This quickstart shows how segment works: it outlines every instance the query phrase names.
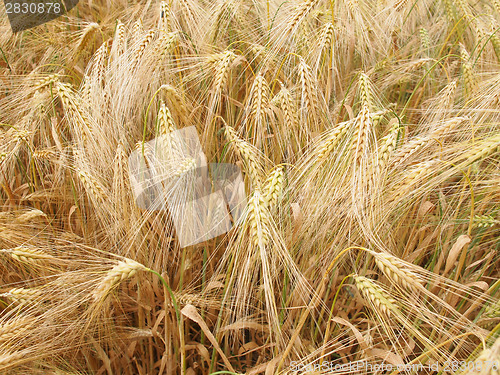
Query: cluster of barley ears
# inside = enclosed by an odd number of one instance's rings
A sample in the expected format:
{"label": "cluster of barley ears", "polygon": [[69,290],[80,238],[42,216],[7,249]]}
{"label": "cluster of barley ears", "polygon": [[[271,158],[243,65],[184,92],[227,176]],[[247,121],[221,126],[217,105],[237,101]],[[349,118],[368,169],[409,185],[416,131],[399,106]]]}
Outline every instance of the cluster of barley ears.
{"label": "cluster of barley ears", "polygon": [[[294,367],[357,362],[393,365],[498,360],[500,327],[500,30],[500,2],[460,0],[379,1],[355,0],[246,1],[242,0],[117,1],[98,0],[81,3],[64,16],[36,28],[12,35],[3,7],[0,16],[0,374],[206,374],[217,373],[286,374]],[[229,232],[207,241],[182,248],[173,218],[182,205],[175,181],[189,181],[195,168],[208,163],[231,163],[243,170],[247,204]],[[168,207],[152,193],[149,204],[140,204],[128,160],[136,152],[149,169],[162,154],[175,160],[161,188],[173,203]],[[178,132],[193,125],[203,148],[191,156]],[[481,370],[483,375],[496,373],[492,365]]]}

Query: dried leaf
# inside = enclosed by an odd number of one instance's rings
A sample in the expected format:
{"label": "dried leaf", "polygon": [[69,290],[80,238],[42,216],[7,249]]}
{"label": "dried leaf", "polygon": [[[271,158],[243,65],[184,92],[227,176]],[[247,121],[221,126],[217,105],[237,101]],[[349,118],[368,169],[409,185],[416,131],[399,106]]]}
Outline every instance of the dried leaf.
{"label": "dried leaf", "polygon": [[181,311],[182,314],[193,321],[198,324],[209,340],[215,348],[221,357],[228,369],[232,372],[236,372],[222,350],[219,345],[216,339],[196,309],[193,305],[187,304]]}
{"label": "dried leaf", "polygon": [[452,247],[449,253],[447,258],[446,263],[444,274],[445,275],[453,268],[456,261],[461,252],[465,245],[471,242],[471,238],[469,236],[465,235],[460,235]]}

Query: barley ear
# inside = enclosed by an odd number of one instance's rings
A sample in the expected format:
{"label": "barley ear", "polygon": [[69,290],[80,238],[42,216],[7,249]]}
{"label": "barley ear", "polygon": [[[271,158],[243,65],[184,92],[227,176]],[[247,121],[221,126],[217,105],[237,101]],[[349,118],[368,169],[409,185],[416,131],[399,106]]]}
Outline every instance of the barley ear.
{"label": "barley ear", "polygon": [[397,302],[390,296],[379,286],[372,281],[372,280],[362,276],[354,276],[356,286],[366,300],[370,302],[378,312],[382,313],[386,316],[390,316],[395,313],[399,313],[397,306]]}
{"label": "barley ear", "polygon": [[145,266],[131,259],[124,259],[126,260],[119,261],[117,265],[110,270],[96,288],[93,293],[93,297],[95,301],[103,301],[111,292],[114,289],[123,281],[132,277],[139,271],[150,271]]}

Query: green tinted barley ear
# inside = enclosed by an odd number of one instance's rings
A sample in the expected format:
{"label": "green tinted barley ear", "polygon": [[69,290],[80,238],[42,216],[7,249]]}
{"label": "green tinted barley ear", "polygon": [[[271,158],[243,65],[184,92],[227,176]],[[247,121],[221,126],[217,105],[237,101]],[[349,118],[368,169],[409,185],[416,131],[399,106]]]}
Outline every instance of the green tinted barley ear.
{"label": "green tinted barley ear", "polygon": [[469,6],[467,0],[453,0],[457,9],[458,9],[461,14],[462,17],[468,22],[470,22],[472,18],[472,14],[471,14]]}
{"label": "green tinted barley ear", "polygon": [[379,312],[383,313],[385,315],[390,317],[393,313],[399,314],[397,307],[397,302],[391,297],[379,286],[372,281],[372,280],[362,276],[354,276],[356,286],[365,299],[371,303],[375,308]]}
{"label": "green tinted barley ear", "polygon": [[489,318],[496,318],[500,317],[500,300],[499,300],[495,302],[497,303],[493,303],[489,305],[488,305],[484,311],[483,316]]}
{"label": "green tinted barley ear", "polygon": [[482,228],[488,228],[500,224],[500,220],[496,219],[494,216],[486,215],[475,215],[473,220],[474,224],[475,227]]}
{"label": "green tinted barley ear", "polygon": [[10,154],[11,153],[1,152],[0,155],[0,166],[6,159],[7,161],[7,159]]}
{"label": "green tinted barley ear", "polygon": [[419,31],[420,33],[422,49],[426,54],[429,52],[430,44],[430,40],[428,31],[424,28],[421,28]]}
{"label": "green tinted barley ear", "polygon": [[455,20],[455,14],[454,7],[452,3],[452,0],[443,0],[444,2],[445,10],[449,21],[452,22]]}
{"label": "green tinted barley ear", "polygon": [[150,271],[145,266],[133,260],[129,259],[122,260],[124,261],[119,261],[117,265],[111,269],[93,292],[93,297],[95,301],[101,301],[105,299],[121,282],[132,277],[139,271]]}
{"label": "green tinted barley ear", "polygon": [[494,50],[495,55],[499,63],[500,61],[500,30],[498,25],[494,17],[491,17],[490,22],[490,30],[489,35],[488,37],[491,43]]}

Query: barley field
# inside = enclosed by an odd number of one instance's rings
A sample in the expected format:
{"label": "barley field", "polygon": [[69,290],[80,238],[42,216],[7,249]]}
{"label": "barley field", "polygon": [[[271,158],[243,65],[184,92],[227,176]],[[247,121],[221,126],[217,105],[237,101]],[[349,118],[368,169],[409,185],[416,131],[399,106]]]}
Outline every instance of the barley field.
{"label": "barley field", "polygon": [[[169,0],[87,0],[53,21],[13,34],[3,4],[0,9],[0,374],[266,374],[500,374],[500,0]],[[186,208],[185,196],[218,165],[229,167],[238,177],[228,185],[238,204],[224,201],[204,216]],[[210,192],[218,182],[211,180],[204,185]]]}

